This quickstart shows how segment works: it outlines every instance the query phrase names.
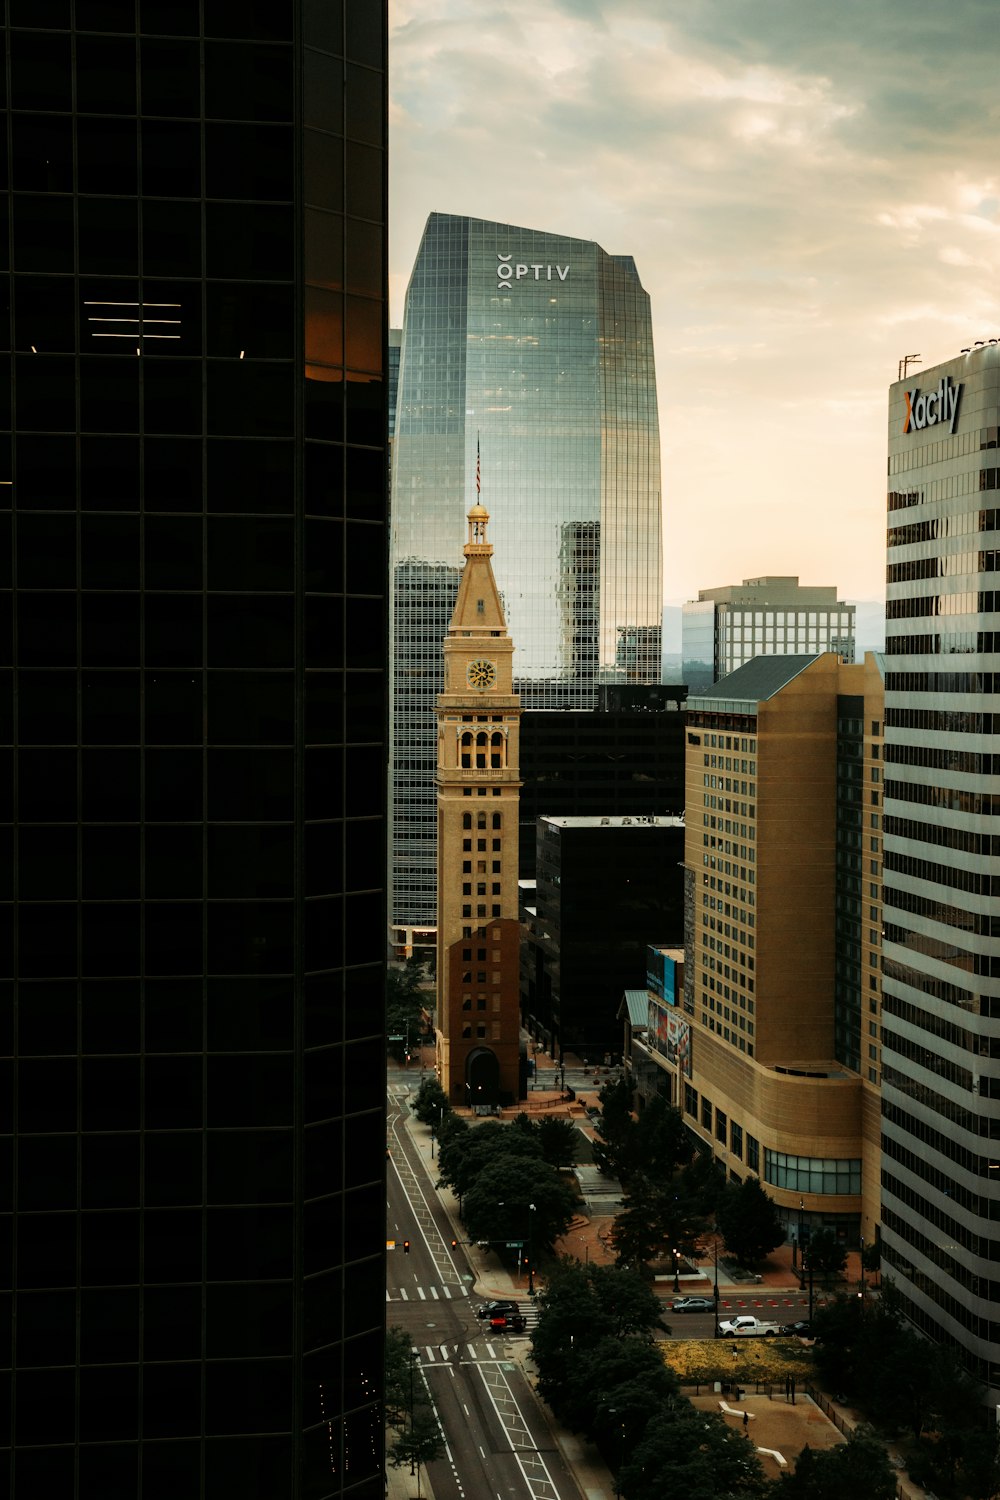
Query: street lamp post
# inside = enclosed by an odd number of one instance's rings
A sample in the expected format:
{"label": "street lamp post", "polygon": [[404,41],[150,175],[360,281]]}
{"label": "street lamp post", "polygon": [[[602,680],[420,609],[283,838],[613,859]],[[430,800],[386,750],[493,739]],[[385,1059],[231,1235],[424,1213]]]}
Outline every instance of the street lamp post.
{"label": "street lamp post", "polygon": [[716,1233],[714,1240],[714,1321],[713,1338],[718,1340],[719,1334],[719,1293],[718,1270],[718,1234]]}
{"label": "street lamp post", "polygon": [[536,1208],[535,1203],[529,1203],[528,1234],[528,1294],[532,1299],[535,1295],[534,1274],[533,1239],[533,1221]]}
{"label": "street lamp post", "polygon": [[801,1263],[800,1284],[800,1289],[804,1290],[805,1286],[805,1248],[803,1236],[804,1199],[800,1197],[799,1210],[798,1233],[798,1243]]}
{"label": "street lamp post", "polygon": [[672,1253],[674,1260],[673,1291],[675,1294],[680,1292],[679,1275],[679,1263],[680,1253],[678,1249],[674,1246]]}

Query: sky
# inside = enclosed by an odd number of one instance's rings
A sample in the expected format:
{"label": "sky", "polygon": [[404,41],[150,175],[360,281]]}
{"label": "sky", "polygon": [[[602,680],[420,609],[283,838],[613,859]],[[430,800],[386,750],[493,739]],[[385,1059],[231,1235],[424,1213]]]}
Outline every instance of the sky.
{"label": "sky", "polygon": [[849,600],[883,598],[887,391],[905,354],[920,354],[925,367],[956,355],[975,339],[1000,335],[1000,90],[996,89],[1000,32],[996,0],[514,0],[492,8],[479,0],[390,0],[390,289],[392,326],[400,326],[406,284],[428,213],[450,212],[595,240],[608,252],[632,254],[652,304],[662,451],[665,599],[676,604],[701,589],[766,574],[797,574],[803,583],[834,583]]}

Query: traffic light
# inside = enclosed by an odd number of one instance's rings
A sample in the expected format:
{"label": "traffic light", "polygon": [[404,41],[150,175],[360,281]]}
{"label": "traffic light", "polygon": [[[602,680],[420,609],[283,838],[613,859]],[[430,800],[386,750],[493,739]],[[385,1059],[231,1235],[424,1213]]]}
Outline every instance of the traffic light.
{"label": "traffic light", "polygon": [[453,1250],[457,1249],[459,1242],[455,1237],[451,1241],[451,1247]]}
{"label": "traffic light", "polygon": [[410,1252],[411,1245],[409,1240],[407,1239],[403,1241],[403,1247],[404,1253],[408,1255]]}

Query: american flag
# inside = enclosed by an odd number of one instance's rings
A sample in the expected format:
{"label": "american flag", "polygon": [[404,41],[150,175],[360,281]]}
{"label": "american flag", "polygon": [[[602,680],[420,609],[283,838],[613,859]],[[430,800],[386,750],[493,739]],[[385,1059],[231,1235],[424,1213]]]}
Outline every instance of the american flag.
{"label": "american flag", "polygon": [[477,458],[476,483],[477,501],[480,495],[481,489],[480,451],[479,440],[477,435]]}

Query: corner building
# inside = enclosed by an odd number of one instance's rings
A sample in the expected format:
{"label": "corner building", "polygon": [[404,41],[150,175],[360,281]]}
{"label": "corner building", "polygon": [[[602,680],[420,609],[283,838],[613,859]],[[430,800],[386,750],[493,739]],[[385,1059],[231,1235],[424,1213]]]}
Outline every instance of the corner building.
{"label": "corner building", "polygon": [[0,444],[0,1270],[0,1494],[31,1500],[382,1497],[384,1260],[385,386],[385,18],[380,4],[258,0],[13,0],[6,8],[6,109]]}
{"label": "corner building", "polygon": [[435,213],[428,220],[407,291],[394,431],[392,486],[392,924],[400,948],[428,939],[436,909],[434,704],[441,687],[441,647],[455,599],[468,496],[476,492],[478,439],[496,552],[496,579],[517,653],[514,687],[525,708],[593,708],[601,682],[659,682],[662,594],[660,455],[649,298],[630,257],[609,255],[594,243],[498,223]]}
{"label": "corner building", "polygon": [[883,1035],[883,1256],[913,1320],[930,1335],[952,1345],[988,1390],[990,1404],[1000,1401],[1000,1275],[1000,1064],[1000,715],[1000,595],[995,582],[1000,564],[1000,349],[988,344],[890,387],[888,449]]}
{"label": "corner building", "polygon": [[790,1240],[806,1243],[813,1230],[831,1229],[848,1245],[877,1238],[879,1223],[879,1077],[876,1063],[861,1070],[861,1038],[878,1037],[880,783],[883,688],[879,657],[869,652],[863,664],[844,664],[835,654],[760,657],[688,700],[686,820],[687,920],[683,1007],[691,1026],[679,1083],[689,1130],[735,1182],[756,1174],[774,1199]]}

